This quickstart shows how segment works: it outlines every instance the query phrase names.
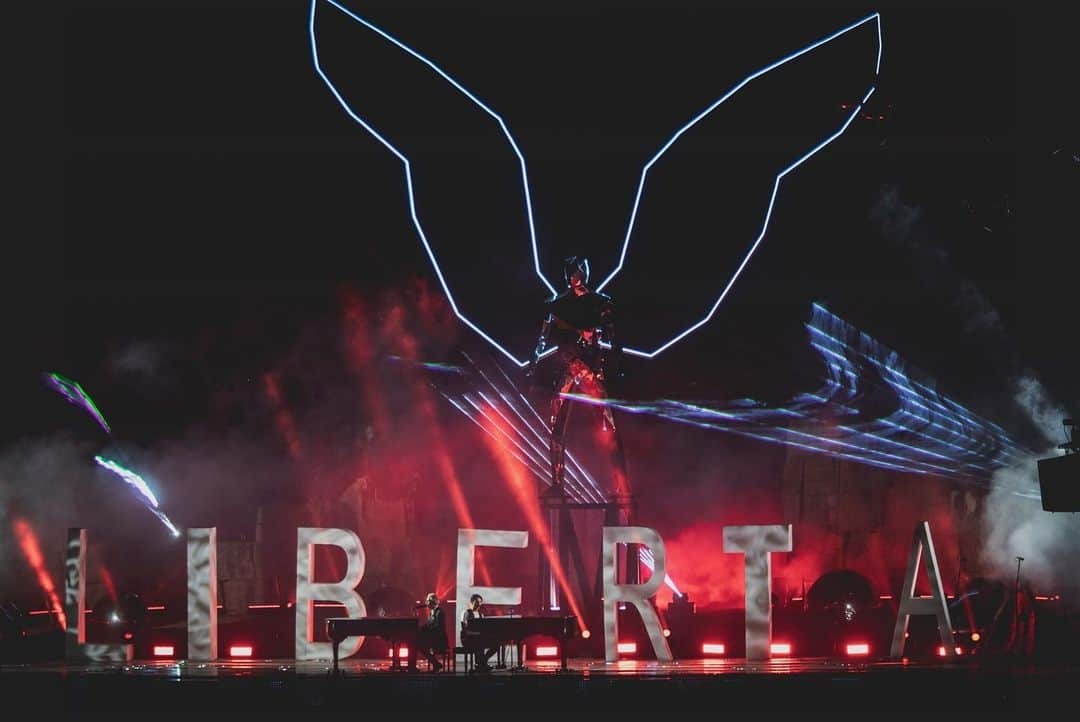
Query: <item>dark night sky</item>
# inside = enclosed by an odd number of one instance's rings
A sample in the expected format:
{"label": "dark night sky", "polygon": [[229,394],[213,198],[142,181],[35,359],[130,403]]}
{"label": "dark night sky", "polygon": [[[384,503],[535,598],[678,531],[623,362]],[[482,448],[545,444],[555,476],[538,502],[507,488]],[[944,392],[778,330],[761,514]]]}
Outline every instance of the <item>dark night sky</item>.
{"label": "dark night sky", "polygon": [[[884,60],[870,111],[887,115],[885,121],[860,121],[783,186],[768,237],[716,318],[697,335],[654,363],[631,368],[639,393],[691,394],[704,387],[723,397],[782,395],[818,373],[806,358],[801,324],[817,299],[936,377],[952,395],[1007,424],[1009,376],[1030,367],[1065,406],[1080,400],[1075,357],[1075,241],[1080,142],[1068,105],[1067,25],[1040,11],[976,4],[579,3],[352,3],[348,5],[428,54],[503,114],[530,161],[540,232],[560,239],[550,256],[585,237],[595,258],[617,247],[633,182],[644,158],[685,119],[757,67],[876,9],[883,13]],[[9,311],[25,355],[7,380],[23,414],[5,420],[5,436],[46,429],[58,421],[31,373],[55,369],[84,382],[129,426],[169,431],[169,416],[179,428],[199,418],[200,396],[256,370],[289,347],[307,322],[336,315],[340,285],[373,290],[432,273],[408,218],[400,163],[345,116],[312,69],[307,28],[308,2],[73,3],[63,12],[59,125],[45,140],[53,203],[32,244],[44,250],[45,282]],[[126,391],[105,360],[142,340],[173,345],[170,385],[151,399]],[[536,288],[495,301],[530,334],[535,326]],[[766,114],[798,118],[801,109],[776,97]],[[891,231],[872,210],[884,200],[893,203]],[[734,190],[731,176],[721,176],[718,204]],[[895,222],[916,209],[916,223],[898,230]],[[679,279],[656,279],[657,291]]]}

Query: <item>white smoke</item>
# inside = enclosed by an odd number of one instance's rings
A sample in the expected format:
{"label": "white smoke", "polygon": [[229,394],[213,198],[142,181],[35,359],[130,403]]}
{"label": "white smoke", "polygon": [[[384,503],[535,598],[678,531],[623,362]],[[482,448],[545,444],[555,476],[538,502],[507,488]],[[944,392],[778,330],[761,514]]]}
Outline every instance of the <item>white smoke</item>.
{"label": "white smoke", "polygon": [[155,397],[162,393],[173,389],[178,382],[179,367],[182,362],[183,350],[176,342],[155,339],[132,341],[113,351],[106,360],[106,367],[114,382],[148,396]]}
{"label": "white smoke", "polygon": [[[1080,548],[1080,514],[1044,512],[1040,502],[1037,460],[1060,454],[1056,447],[1066,438],[1062,422],[1069,414],[1055,402],[1035,375],[1027,372],[1012,383],[1012,403],[1042,436],[1045,442],[1031,455],[997,471],[991,481],[991,490],[983,507],[982,524],[985,535],[981,557],[984,574],[1006,581],[1015,578],[1018,556],[1023,557],[1020,576],[1037,590],[1056,591],[1077,583],[1073,579]],[[906,203],[895,186],[882,186],[869,215],[879,226],[882,238],[908,250],[919,262],[923,283],[928,287],[939,287],[953,294],[951,304],[967,335],[988,343],[998,352],[1006,367],[1018,368],[1022,365],[1014,350],[1008,347],[1009,336],[996,306],[974,282],[948,267],[948,254],[932,242],[933,234],[918,206]]]}
{"label": "white smoke", "polygon": [[983,525],[987,536],[982,551],[982,562],[989,575],[1001,579],[1014,578],[1017,568],[1017,557],[1024,557],[1019,569],[1023,581],[1029,583],[1038,593],[1057,592],[1075,584],[1076,559],[1080,553],[1080,514],[1045,512],[1038,500],[1039,492],[1037,460],[1059,454],[1056,448],[1064,436],[1062,421],[1067,415],[1063,408],[1053,402],[1039,380],[1030,375],[1020,378],[1015,385],[1014,400],[1045,438],[1048,444],[1041,452],[997,471],[992,478],[992,488],[983,508]]}
{"label": "white smoke", "polygon": [[[66,529],[71,523],[80,500],[86,497],[85,489],[93,482],[94,472],[88,461],[92,455],[93,445],[58,435],[50,438],[27,440],[0,450],[0,600],[13,595],[18,591],[37,587],[30,565],[14,540],[12,525],[17,521],[26,522],[35,533],[46,565],[58,585],[63,584],[59,576],[62,571]],[[97,518],[93,506],[85,510],[93,518]]]}
{"label": "white smoke", "polygon": [[[1015,400],[1025,412],[1035,427],[1054,447],[1066,440],[1063,420],[1069,416],[1065,409],[1051,399],[1046,390],[1037,378],[1029,375],[1020,378],[1015,385]],[[1051,455],[1052,450],[1046,453]]]}

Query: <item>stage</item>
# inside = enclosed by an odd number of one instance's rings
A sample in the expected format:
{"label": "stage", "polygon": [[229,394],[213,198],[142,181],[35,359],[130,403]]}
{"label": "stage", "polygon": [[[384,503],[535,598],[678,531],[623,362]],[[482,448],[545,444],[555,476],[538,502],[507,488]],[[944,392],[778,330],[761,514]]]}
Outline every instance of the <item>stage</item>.
{"label": "stage", "polygon": [[529,662],[525,671],[464,672],[460,663],[456,672],[392,671],[386,661],[344,659],[336,675],[329,662],[298,662],[290,660],[144,662],[78,665],[58,663],[4,666],[0,675],[0,688],[8,708],[85,715],[97,712],[132,714],[241,712],[263,714],[338,711],[387,716],[425,712],[443,717],[534,714],[561,715],[588,712],[645,715],[702,713],[712,715],[736,712],[806,714],[859,718],[896,712],[906,715],[1048,713],[1071,703],[1080,674],[1078,665],[1035,666],[1007,658],[942,660],[938,662],[862,661],[790,658],[752,664],[742,659],[683,660],[670,663],[629,660],[608,663],[594,659],[572,659],[566,672],[555,662]]}

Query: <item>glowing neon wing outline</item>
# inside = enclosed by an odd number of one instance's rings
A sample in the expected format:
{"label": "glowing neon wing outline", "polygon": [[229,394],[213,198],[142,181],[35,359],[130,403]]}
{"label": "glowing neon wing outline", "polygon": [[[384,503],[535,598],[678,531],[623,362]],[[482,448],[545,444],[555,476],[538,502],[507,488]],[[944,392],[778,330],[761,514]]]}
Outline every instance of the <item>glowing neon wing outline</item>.
{"label": "glowing neon wing outline", "polygon": [[[553,296],[557,293],[540,268],[539,257],[526,163],[525,159],[502,117],[429,59],[334,0],[312,0],[309,18],[309,33],[315,70],[348,115],[396,156],[402,163],[405,171],[410,217],[454,313],[464,323],[519,367],[524,367],[529,360],[520,360],[460,311],[417,214],[411,167],[409,158],[354,111],[321,67],[315,29],[316,6],[323,1],[402,50],[431,69],[496,121],[518,159],[528,224],[534,271]],[[875,78],[879,75],[883,48],[880,13],[875,12],[749,75],[675,132],[672,136],[643,167],[618,262],[615,269],[595,288],[599,292],[617,275],[624,265],[649,170],[681,136],[751,81],[871,21],[876,23],[878,51],[875,66]],[[702,326],[712,318],[765,236],[782,178],[842,134],[875,91],[873,85],[839,129],[775,176],[772,191],[760,233],[709,311],[704,317],[651,352],[629,347],[624,349],[627,353],[646,358],[653,358]]]}
{"label": "glowing neon wing outline", "polygon": [[[672,136],[643,167],[623,243],[623,247],[616,267],[595,289],[600,292],[622,269],[629,249],[629,245],[649,170],[682,135],[721,105],[751,81],[871,21],[876,23],[878,50],[875,65],[875,79],[879,76],[883,46],[880,13],[875,12],[749,75],[675,132]],[[839,129],[782,171],[776,176],[763,223],[756,239],[713,305],[705,316],[652,351],[646,351],[629,347],[623,349],[626,353],[645,358],[653,358],[695,331],[710,320],[733,286],[766,234],[781,180],[786,175],[842,134],[874,93],[876,86],[872,85]]]}
{"label": "glowing neon wing outline", "polygon": [[407,188],[410,217],[455,315],[464,323],[519,367],[527,366],[528,360],[520,360],[461,312],[427,237],[417,213],[410,159],[353,110],[337,88],[322,69],[315,30],[315,11],[320,2],[330,5],[399,48],[431,69],[496,121],[518,159],[521,171],[521,178],[534,266],[537,275],[554,297],[556,290],[543,274],[540,268],[530,190],[525,159],[504,120],[488,106],[432,61],[368,21],[333,0],[312,0],[309,18],[309,30],[313,63],[316,71],[349,116],[387,148],[403,163]]}

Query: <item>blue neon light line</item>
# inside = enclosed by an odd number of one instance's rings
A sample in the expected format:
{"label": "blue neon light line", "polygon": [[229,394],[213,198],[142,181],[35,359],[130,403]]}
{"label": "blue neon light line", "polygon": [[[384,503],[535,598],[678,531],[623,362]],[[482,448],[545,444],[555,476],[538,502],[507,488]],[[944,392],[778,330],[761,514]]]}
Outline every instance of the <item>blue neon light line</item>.
{"label": "blue neon light line", "polygon": [[[621,254],[617,266],[596,289],[599,292],[616,276],[623,266],[648,171],[671,146],[686,132],[752,80],[864,24],[875,17],[878,22],[878,55],[875,70],[875,77],[879,72],[881,54],[880,13],[874,13],[794,53],[763,68],[748,76],[707,108],[692,119],[675,133],[645,165],[642,170]],[[797,165],[814,153],[816,148],[793,165]],[[870,97],[869,92],[863,102]]]}
{"label": "blue neon light line", "polygon": [[[946,429],[939,424],[904,410],[901,412],[955,435],[978,442],[984,447],[987,443],[987,437],[994,438],[1003,446],[1013,446],[1006,438],[996,438],[997,434],[990,432],[987,423],[973,417],[967,409],[948,398],[940,396],[936,390],[909,378],[906,374],[863,353],[869,361],[899,380],[895,382],[883,379],[899,393],[901,401],[916,406],[953,424],[958,425],[959,429]],[[806,328],[813,333],[835,342],[846,352],[854,352],[849,344],[810,324],[805,324]],[[813,303],[814,310],[827,314],[836,323],[845,323],[819,304]],[[958,418],[968,423],[981,433],[979,439],[973,436]],[[837,356],[834,352],[812,344],[821,351]],[[915,390],[915,385],[927,392],[923,394]],[[935,408],[927,407],[922,401],[930,402]],[[878,345],[866,336],[866,340],[877,346]],[[904,426],[909,432],[920,433]],[[941,439],[935,439],[942,443],[950,443]]]}
{"label": "blue neon light line", "polygon": [[763,239],[765,235],[778,191],[780,180],[789,172],[831,142],[845,131],[870,95],[875,91],[871,88],[864,100],[848,118],[839,130],[797,161],[781,172],[775,180],[766,215],[762,228],[757,238],[714,304],[706,315],[700,320],[653,351],[649,352],[628,347],[623,350],[628,353],[646,358],[653,358],[693,332],[709,321],[715,313],[739,277]]}
{"label": "blue neon light line", "polygon": [[[875,77],[879,74],[882,44],[879,13],[874,13],[801,50],[778,61],[750,75],[685,125],[670,138],[644,167],[641,174],[622,251],[617,266],[597,288],[600,292],[623,267],[648,171],[664,153],[679,137],[753,79],[838,37],[843,34],[868,22],[872,19],[876,20],[878,35],[878,55],[875,68]],[[625,352],[645,358],[653,358],[710,320],[753,255],[766,233],[781,179],[789,172],[809,158],[844,132],[876,89],[872,86],[838,131],[779,173],[776,177],[762,228],[756,240],[706,316],[693,325],[651,352],[626,347]]]}
{"label": "blue neon light line", "polygon": [[[320,0],[313,0],[309,20],[309,30],[314,68],[349,116],[372,135],[402,161],[405,173],[410,216],[453,311],[460,320],[521,368],[529,363],[518,359],[463,314],[459,309],[417,215],[410,160],[355,112],[349,105],[321,67],[314,27],[316,6]],[[519,160],[535,269],[539,277],[552,294],[556,294],[555,288],[549,283],[540,270],[528,179],[524,157],[502,118],[450,76],[429,60],[387,33],[332,0],[323,0],[403,50],[432,69],[489,115],[496,120]]]}
{"label": "blue neon light line", "polygon": [[[902,408],[888,418],[878,420],[875,425],[887,425],[972,455],[991,456],[995,465],[1014,454],[1008,448],[1014,446],[1003,429],[979,418],[963,406],[942,395],[927,385],[911,379],[899,363],[896,354],[886,349],[864,333],[859,334],[860,342],[865,348],[857,353],[847,341],[828,333],[814,325],[823,322],[840,327],[842,335],[850,326],[817,303],[813,303],[815,321],[804,326],[814,335],[832,342],[849,358],[856,353],[883,371],[882,380],[897,393]],[[920,427],[937,429],[945,433],[932,436],[916,429],[907,423],[896,423],[905,418],[914,420]],[[964,467],[986,471],[988,467],[968,462]],[[972,442],[964,446],[954,443],[950,439],[966,440]],[[821,352],[833,353],[827,349],[811,342]],[[951,427],[946,427],[934,420],[935,418],[947,422]],[[880,438],[888,443],[897,443],[885,437]],[[888,362],[882,362],[878,357],[888,357]],[[925,413],[916,413],[912,409],[920,409]]]}
{"label": "blue neon light line", "polygon": [[[460,311],[417,214],[410,160],[354,111],[321,67],[314,25],[317,0],[313,0],[309,18],[309,33],[315,70],[350,117],[379,141],[402,162],[405,174],[410,216],[453,311],[459,319],[518,366],[523,368],[528,362],[517,358]],[[430,68],[497,122],[519,162],[535,272],[554,297],[558,292],[544,275],[540,267],[530,189],[525,158],[502,117],[432,61],[388,33],[333,0],[324,1]],[[750,75],[674,134],[643,168],[618,265],[596,290],[600,291],[623,267],[648,171],[670,146],[685,132],[752,80],[874,19],[878,36],[878,51],[874,75],[879,73],[883,47],[881,38],[880,13],[874,13]],[[801,158],[777,175],[761,233],[712,308],[704,318],[654,351],[648,352],[630,348],[624,350],[631,355],[652,358],[704,324],[712,317],[760,243],[766,231],[781,178],[844,132],[874,91],[872,86],[863,100],[839,130]]]}

